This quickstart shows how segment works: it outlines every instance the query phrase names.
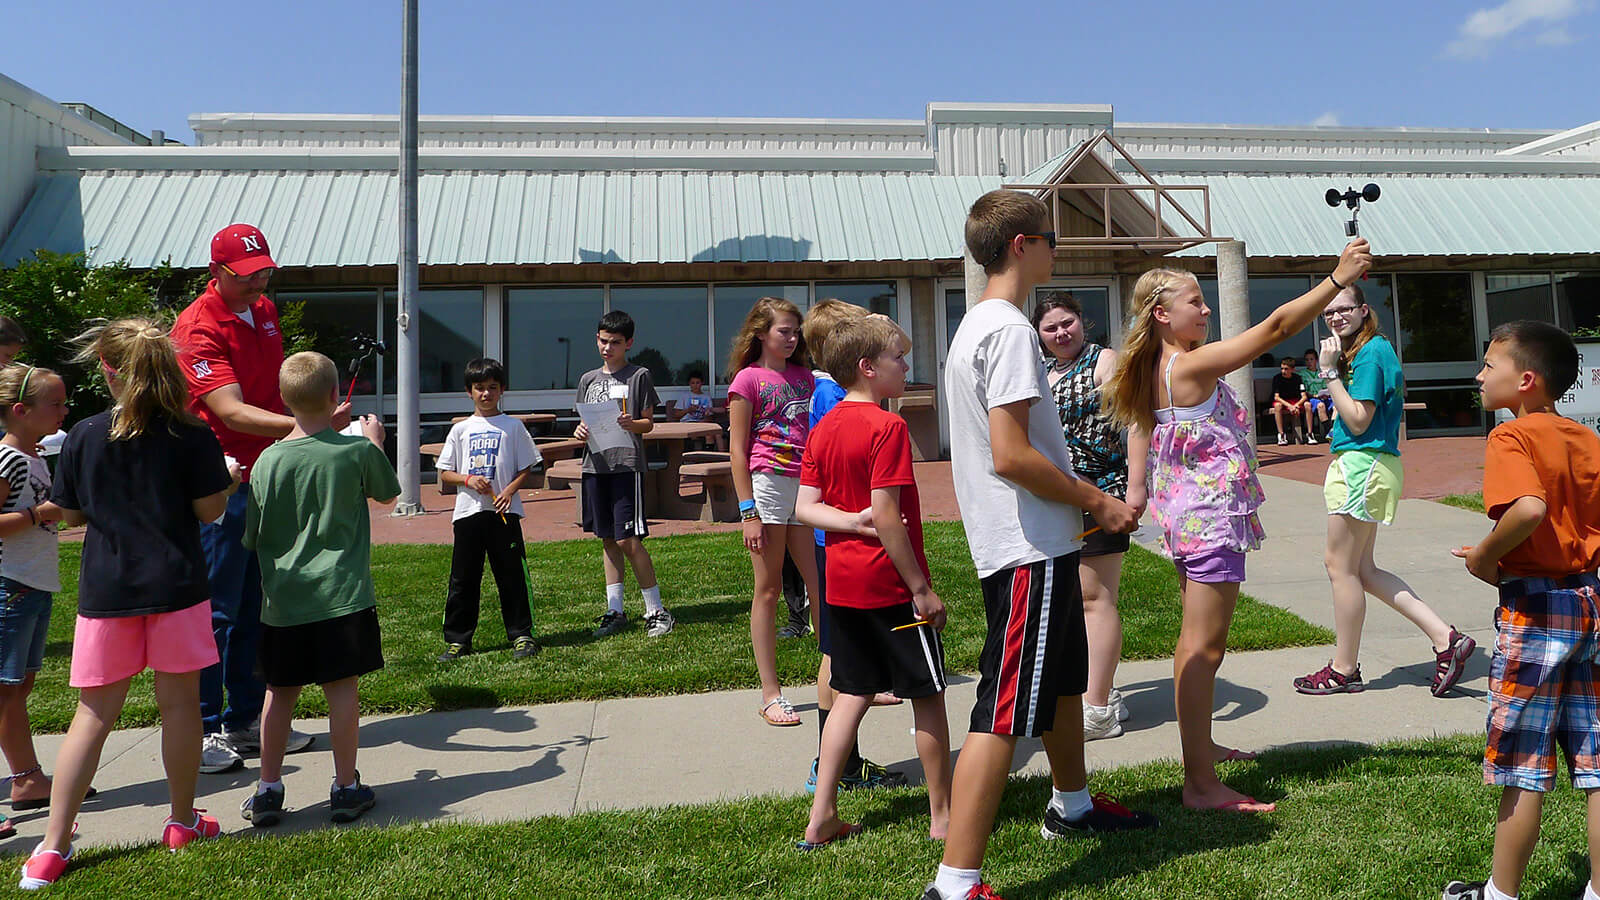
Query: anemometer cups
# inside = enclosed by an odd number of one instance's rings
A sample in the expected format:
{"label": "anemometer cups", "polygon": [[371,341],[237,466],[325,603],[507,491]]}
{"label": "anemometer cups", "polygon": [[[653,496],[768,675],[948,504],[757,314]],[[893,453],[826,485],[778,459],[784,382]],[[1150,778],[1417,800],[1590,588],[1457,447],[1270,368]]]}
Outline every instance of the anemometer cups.
{"label": "anemometer cups", "polygon": [[1325,195],[1325,202],[1331,207],[1337,207],[1342,203],[1348,208],[1355,210],[1361,201],[1373,202],[1380,198],[1381,192],[1379,186],[1374,183],[1368,183],[1359,193],[1352,188],[1342,192],[1334,188],[1329,188]]}

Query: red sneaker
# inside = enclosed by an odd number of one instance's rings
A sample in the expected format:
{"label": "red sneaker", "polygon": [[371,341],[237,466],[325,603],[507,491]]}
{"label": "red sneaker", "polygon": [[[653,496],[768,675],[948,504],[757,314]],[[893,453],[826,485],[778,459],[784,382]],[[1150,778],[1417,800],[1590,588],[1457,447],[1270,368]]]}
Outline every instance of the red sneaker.
{"label": "red sneaker", "polygon": [[220,825],[217,819],[203,814],[204,810],[196,809],[193,825],[186,825],[169,818],[165,824],[162,837],[163,844],[174,852],[194,841],[218,837],[221,833]]}
{"label": "red sneaker", "polygon": [[23,890],[36,890],[54,883],[62,875],[72,854],[71,849],[64,855],[56,851],[43,851],[37,848],[21,868],[21,878],[17,887]]}

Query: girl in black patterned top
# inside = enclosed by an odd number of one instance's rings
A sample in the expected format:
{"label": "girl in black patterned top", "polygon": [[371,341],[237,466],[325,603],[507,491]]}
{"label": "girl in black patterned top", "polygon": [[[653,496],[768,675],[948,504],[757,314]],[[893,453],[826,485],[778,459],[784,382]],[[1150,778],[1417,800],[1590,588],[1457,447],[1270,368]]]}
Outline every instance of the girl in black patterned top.
{"label": "girl in black patterned top", "polygon": [[[1043,348],[1052,395],[1060,415],[1074,471],[1107,493],[1124,500],[1141,516],[1146,505],[1144,443],[1131,448],[1138,457],[1132,460],[1122,433],[1101,410],[1100,387],[1114,372],[1116,351],[1086,341],[1082,306],[1067,292],[1055,292],[1042,299],[1031,317]],[[1089,676],[1084,698],[1084,739],[1118,737],[1129,714],[1113,682],[1122,647],[1122,628],[1117,603],[1123,558],[1129,546],[1129,537],[1099,530],[1085,537],[1079,567],[1089,648]],[[1098,527],[1090,515],[1084,514],[1084,530]]]}

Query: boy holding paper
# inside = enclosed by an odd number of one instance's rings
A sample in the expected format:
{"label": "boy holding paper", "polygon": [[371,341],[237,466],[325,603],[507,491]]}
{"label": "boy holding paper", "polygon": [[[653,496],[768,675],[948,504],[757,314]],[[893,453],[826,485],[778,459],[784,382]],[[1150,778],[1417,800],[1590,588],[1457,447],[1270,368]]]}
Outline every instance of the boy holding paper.
{"label": "boy holding paper", "polygon": [[643,477],[646,462],[642,436],[653,429],[653,410],[661,403],[648,370],[627,361],[627,353],[633,344],[634,322],[626,313],[616,309],[602,316],[597,327],[597,346],[603,364],[580,377],[576,397],[581,413],[594,411],[585,404],[616,403],[618,424],[632,439],[621,446],[607,446],[591,438],[589,426],[579,423],[573,436],[587,442],[582,465],[582,526],[603,541],[607,610],[597,621],[596,638],[620,632],[628,624],[623,607],[623,566],[625,557],[643,593],[648,637],[659,637],[671,631],[676,621],[663,606],[651,557],[642,542],[648,531],[644,516]]}

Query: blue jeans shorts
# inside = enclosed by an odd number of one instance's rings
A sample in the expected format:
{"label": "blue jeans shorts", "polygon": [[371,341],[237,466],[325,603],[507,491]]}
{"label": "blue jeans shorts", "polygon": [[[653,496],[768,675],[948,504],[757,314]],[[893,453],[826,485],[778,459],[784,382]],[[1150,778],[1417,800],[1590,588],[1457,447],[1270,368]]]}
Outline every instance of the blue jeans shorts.
{"label": "blue jeans shorts", "polygon": [[10,579],[0,578],[0,683],[13,685],[23,683],[27,675],[41,670],[45,650],[52,603],[51,592],[35,589]]}

